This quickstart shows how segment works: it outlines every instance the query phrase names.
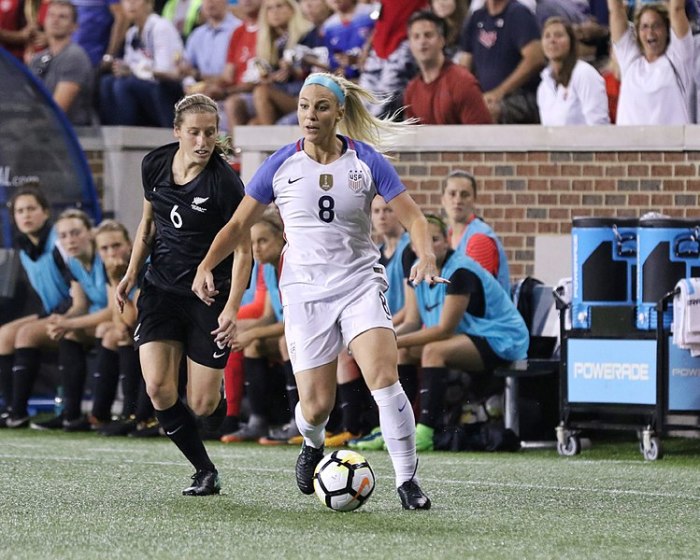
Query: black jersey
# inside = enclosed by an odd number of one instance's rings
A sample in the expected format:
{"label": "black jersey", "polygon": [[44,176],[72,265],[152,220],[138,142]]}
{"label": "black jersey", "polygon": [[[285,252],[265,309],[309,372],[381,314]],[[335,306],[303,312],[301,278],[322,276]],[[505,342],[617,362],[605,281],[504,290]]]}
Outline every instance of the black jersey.
{"label": "black jersey", "polygon": [[[196,297],[190,289],[198,266],[206,254],[219,230],[228,222],[244,195],[243,183],[224,159],[217,154],[213,154],[207,165],[197,177],[183,185],[175,185],[172,174],[173,158],[179,147],[176,142],[156,149],[145,156],[142,163],[142,178],[145,198],[152,204],[156,233],[149,266],[146,273],[146,279],[161,289],[192,297]],[[219,297],[226,297],[230,286],[232,257],[228,257],[212,271],[216,288],[220,291]]]}

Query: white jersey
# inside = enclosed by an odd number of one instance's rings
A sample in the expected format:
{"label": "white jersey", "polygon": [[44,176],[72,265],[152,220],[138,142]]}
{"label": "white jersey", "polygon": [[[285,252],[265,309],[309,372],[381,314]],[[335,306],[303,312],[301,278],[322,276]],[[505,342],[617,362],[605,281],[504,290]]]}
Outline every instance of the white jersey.
{"label": "white jersey", "polygon": [[265,160],[247,186],[246,193],[262,204],[276,203],[282,217],[286,243],[282,256],[280,287],[284,304],[318,301],[336,297],[376,278],[386,283],[385,269],[379,262],[380,254],[371,237],[370,204],[375,195],[380,194],[387,203],[405,190],[395,170],[384,157],[367,144],[340,136],[344,146],[342,155],[335,161],[326,165],[316,162],[303,151],[303,139],[282,148]]}

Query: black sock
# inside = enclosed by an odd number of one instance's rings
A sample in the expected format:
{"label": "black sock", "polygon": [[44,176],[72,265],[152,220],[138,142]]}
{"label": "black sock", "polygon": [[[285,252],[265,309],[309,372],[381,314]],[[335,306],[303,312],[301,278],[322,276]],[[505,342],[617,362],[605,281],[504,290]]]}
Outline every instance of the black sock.
{"label": "black sock", "polygon": [[400,364],[398,367],[399,380],[403,388],[410,403],[414,404],[418,393],[418,373],[417,366],[412,364]]}
{"label": "black sock", "polygon": [[119,372],[119,367],[118,356],[116,352],[100,345],[97,353],[96,370],[93,374],[93,395],[92,414],[99,422],[108,422],[111,418],[111,410],[116,394],[118,384]]}
{"label": "black sock", "polygon": [[268,360],[264,358],[250,358],[244,357],[244,364],[245,385],[251,414],[262,418],[267,419],[269,414],[268,406],[269,402],[268,385]]}
{"label": "black sock", "polygon": [[118,347],[119,367],[119,377],[121,381],[123,400],[122,417],[128,417],[134,414],[137,407],[138,396],[139,392],[139,385],[142,378],[142,374],[138,354],[133,346]]}
{"label": "black sock", "polygon": [[421,407],[419,423],[434,428],[438,425],[444,410],[444,400],[447,382],[448,373],[448,369],[443,367],[430,367],[426,368],[422,368],[422,378],[420,395]]}
{"label": "black sock", "polygon": [[39,371],[41,360],[41,351],[37,348],[18,348],[15,352],[15,356],[13,368],[13,395],[12,406],[13,410],[12,414],[14,418],[23,418],[28,416],[27,405]]}
{"label": "black sock", "polygon": [[86,374],[86,362],[85,351],[81,343],[70,340],[62,339],[58,345],[58,356],[59,370],[64,393],[64,416],[66,420],[75,420],[81,417],[81,405],[85,386]]}
{"label": "black sock", "polygon": [[291,361],[287,360],[282,363],[285,376],[286,390],[290,415],[290,418],[293,418],[296,405],[299,401],[298,388],[297,390],[296,379],[292,368]]}
{"label": "black sock", "polygon": [[12,369],[14,361],[14,354],[9,354],[7,355],[0,355],[0,392],[2,395],[6,409],[10,410],[12,405],[13,387],[13,378]]}
{"label": "black sock", "polygon": [[160,411],[156,410],[155,413],[160,425],[164,429],[166,434],[175,444],[194,467],[198,470],[216,470],[208,455],[197,429],[195,418],[191,411],[178,399],[173,406],[165,410]]}
{"label": "black sock", "polygon": [[135,420],[138,422],[144,422],[154,417],[155,414],[152,402],[146,391],[145,381],[142,376],[139,381],[137,399],[137,403],[135,413]]}
{"label": "black sock", "polygon": [[362,406],[365,384],[363,378],[359,378],[354,380],[337,386],[342,418],[343,428],[348,431],[354,434],[360,434],[362,430]]}

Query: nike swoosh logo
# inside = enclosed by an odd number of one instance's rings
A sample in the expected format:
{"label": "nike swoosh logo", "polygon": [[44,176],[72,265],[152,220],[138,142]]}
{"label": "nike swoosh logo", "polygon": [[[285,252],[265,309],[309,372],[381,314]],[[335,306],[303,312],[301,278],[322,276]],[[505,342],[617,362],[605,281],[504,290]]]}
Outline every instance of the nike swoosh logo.
{"label": "nike swoosh logo", "polygon": [[360,483],[359,487],[356,493],[354,494],[353,499],[357,499],[358,497],[362,495],[362,493],[366,487],[370,485],[370,481],[367,477],[363,477],[363,478]]}
{"label": "nike swoosh logo", "polygon": [[406,402],[402,405],[404,406],[399,407],[398,410],[400,412],[404,412],[402,411],[406,408],[407,402]]}
{"label": "nike swoosh logo", "polygon": [[291,180],[293,179],[289,178],[288,180],[288,184],[292,184],[296,182],[297,182],[303,178],[304,177],[300,177],[296,179]]}
{"label": "nike swoosh logo", "polygon": [[440,303],[435,303],[435,304],[431,306],[427,305],[425,307],[427,311],[431,311],[436,308],[439,304]]}
{"label": "nike swoosh logo", "polygon": [[214,352],[213,355],[214,358],[217,359],[223,356],[224,356],[225,352],[221,352],[221,353]]}
{"label": "nike swoosh logo", "polygon": [[179,425],[178,427],[171,431],[166,431],[166,435],[171,436],[178,432],[183,426],[184,425]]}

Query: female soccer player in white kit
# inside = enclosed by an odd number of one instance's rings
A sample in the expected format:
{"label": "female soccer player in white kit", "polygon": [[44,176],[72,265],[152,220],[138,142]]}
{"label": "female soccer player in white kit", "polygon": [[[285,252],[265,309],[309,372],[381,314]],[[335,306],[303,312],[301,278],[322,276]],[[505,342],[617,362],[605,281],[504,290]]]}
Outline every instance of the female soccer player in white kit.
{"label": "female soccer player in white kit", "polygon": [[[419,261],[409,277],[414,282],[439,282],[433,250],[425,218],[400,181],[396,171],[376,149],[361,140],[366,140],[383,150],[381,139],[392,137],[409,125],[376,119],[364,107],[362,101],[378,102],[370,93],[343,78],[321,73],[308,76],[299,96],[298,117],[304,138],[279,150],[265,161],[247,186],[246,195],[231,220],[216,237],[209,252],[200,265],[192,287],[201,300],[209,304],[216,291],[210,270],[242,243],[249,243],[248,230],[273,200],[282,215],[286,240],[280,282],[285,320],[285,334],[301,400],[295,411],[296,423],[304,439],[296,467],[297,484],[304,494],[313,494],[313,472],[324,453],[324,429],[335,400],[337,355],[346,344],[357,362],[379,408],[380,424],[395,469],[397,489],[404,509],[430,509],[431,502],[421,489],[416,478],[415,422],[412,408],[398,380],[396,340],[390,313],[384,293],[387,283],[384,267],[379,264],[379,252],[371,239],[370,204],[377,193],[392,207],[413,240]],[[229,302],[220,316],[216,340],[228,343],[235,339],[236,304]],[[247,278],[233,277],[233,284],[247,283]],[[340,126],[349,136],[336,134]]]}

